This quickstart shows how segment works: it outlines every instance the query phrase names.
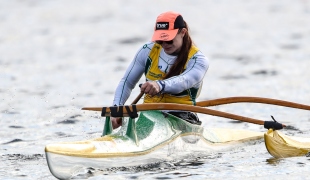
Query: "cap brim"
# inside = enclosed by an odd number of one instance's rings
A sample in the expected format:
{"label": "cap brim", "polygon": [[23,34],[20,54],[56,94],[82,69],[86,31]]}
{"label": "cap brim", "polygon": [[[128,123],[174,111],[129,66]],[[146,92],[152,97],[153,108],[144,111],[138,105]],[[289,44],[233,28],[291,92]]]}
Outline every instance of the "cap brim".
{"label": "cap brim", "polygon": [[152,40],[153,41],[169,41],[175,38],[176,35],[178,31],[178,29],[173,29],[175,30],[156,30],[153,35]]}

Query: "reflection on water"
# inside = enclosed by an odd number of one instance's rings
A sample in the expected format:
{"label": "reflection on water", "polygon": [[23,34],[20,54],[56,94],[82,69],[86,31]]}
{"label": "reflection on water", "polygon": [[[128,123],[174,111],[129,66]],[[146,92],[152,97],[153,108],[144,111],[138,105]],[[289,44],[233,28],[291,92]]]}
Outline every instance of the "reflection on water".
{"label": "reflection on water", "polygon": [[268,158],[270,159],[266,159],[267,164],[272,165],[276,165],[280,163],[280,162],[284,160],[280,158]]}
{"label": "reflection on water", "polygon": [[[85,168],[84,174],[82,171],[81,173],[72,178],[87,178],[95,176],[100,176],[118,174],[124,174],[126,178],[131,179],[135,179],[139,176],[133,176],[129,174],[139,174],[144,173],[149,174],[155,176],[161,176],[162,179],[169,179],[173,177],[188,177],[193,175],[190,173],[190,169],[198,169],[205,164],[207,159],[212,159],[220,157],[220,156],[216,155],[218,156],[211,156],[199,157],[193,158],[189,157],[182,160],[167,162],[161,162],[149,164],[141,166],[123,167],[116,167],[104,169],[95,169],[90,167],[86,169]],[[187,169],[187,171],[185,172],[180,172],[179,170],[183,171],[181,170],[183,169]],[[163,175],[167,175],[166,177]],[[177,171],[179,172],[174,172]]]}

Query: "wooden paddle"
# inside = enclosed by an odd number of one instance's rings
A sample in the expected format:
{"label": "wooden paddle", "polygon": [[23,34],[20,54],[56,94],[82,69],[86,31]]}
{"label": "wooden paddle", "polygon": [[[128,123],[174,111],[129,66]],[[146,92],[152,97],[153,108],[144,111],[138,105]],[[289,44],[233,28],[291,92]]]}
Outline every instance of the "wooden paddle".
{"label": "wooden paddle", "polygon": [[144,94],[145,93],[141,91],[140,93],[131,104],[132,105],[137,103]]}

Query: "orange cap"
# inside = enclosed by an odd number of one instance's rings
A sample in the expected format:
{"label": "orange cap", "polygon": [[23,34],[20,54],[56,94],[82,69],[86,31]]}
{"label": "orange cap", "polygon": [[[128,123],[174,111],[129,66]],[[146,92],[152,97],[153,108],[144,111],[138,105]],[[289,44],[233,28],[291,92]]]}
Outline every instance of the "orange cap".
{"label": "orange cap", "polygon": [[156,22],[154,30],[155,30],[153,35],[152,37],[152,41],[157,41],[159,40],[164,41],[168,41],[173,40],[176,35],[180,27],[181,28],[185,28],[185,24],[183,18],[179,13],[171,11],[169,11],[159,15],[156,20]]}

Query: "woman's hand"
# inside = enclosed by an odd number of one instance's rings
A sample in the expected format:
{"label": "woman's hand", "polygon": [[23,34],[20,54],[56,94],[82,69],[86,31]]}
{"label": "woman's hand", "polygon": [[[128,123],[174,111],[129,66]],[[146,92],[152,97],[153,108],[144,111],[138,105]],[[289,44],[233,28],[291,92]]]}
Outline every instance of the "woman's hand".
{"label": "woman's hand", "polygon": [[122,118],[118,117],[112,117],[110,118],[112,125],[113,129],[115,129],[121,126],[122,124]]}
{"label": "woman's hand", "polygon": [[149,94],[149,95],[153,96],[159,93],[160,92],[160,88],[156,81],[147,81],[149,82],[144,82],[146,83],[142,84],[141,89],[141,91],[145,93],[145,94]]}

